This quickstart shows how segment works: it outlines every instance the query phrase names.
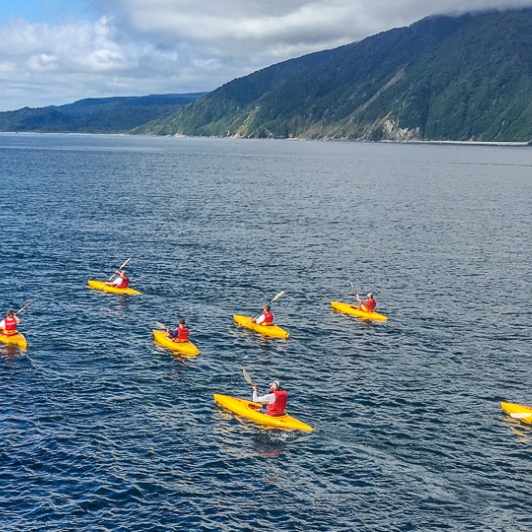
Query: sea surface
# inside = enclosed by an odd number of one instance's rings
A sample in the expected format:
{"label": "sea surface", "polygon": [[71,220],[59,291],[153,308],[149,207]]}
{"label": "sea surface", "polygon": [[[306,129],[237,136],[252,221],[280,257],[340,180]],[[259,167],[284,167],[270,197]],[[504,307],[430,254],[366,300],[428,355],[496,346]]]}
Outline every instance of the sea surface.
{"label": "sea surface", "polygon": [[[532,531],[532,426],[502,414],[500,400],[532,405],[532,149],[524,147],[136,137],[118,136],[0,134],[0,313],[36,301],[19,315],[30,347],[25,351],[0,344],[0,527],[1,531],[407,531],[411,530]],[[252,390],[241,375],[244,367],[263,391],[277,378],[290,393],[288,412],[315,427],[312,433],[268,431],[223,410],[213,401],[214,392],[250,399]],[[184,316],[201,354],[196,358],[181,358],[152,343],[155,321],[174,326]],[[281,290],[286,293],[273,304],[276,322],[291,333],[288,340],[269,339],[233,325],[232,314],[254,315]],[[331,310],[330,300],[356,301],[350,283],[362,294],[374,291],[378,311],[390,317],[386,323],[365,322]],[[123,297],[88,289],[88,279],[106,280],[130,256],[127,272],[141,296]]]}

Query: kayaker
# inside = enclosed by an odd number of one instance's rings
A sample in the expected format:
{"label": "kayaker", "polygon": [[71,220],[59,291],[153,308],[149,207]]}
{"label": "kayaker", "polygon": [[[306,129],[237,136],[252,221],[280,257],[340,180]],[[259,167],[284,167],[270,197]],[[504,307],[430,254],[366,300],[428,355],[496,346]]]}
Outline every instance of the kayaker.
{"label": "kayaker", "polygon": [[266,305],[263,307],[263,311],[260,316],[251,320],[252,322],[266,326],[271,325],[273,325],[274,321],[274,316],[269,305]]}
{"label": "kayaker", "polygon": [[185,324],[185,319],[181,318],[178,323],[178,327],[172,331],[169,326],[167,329],[167,335],[171,340],[179,342],[183,342],[188,341],[189,334],[189,330]]}
{"label": "kayaker", "polygon": [[360,304],[360,309],[367,312],[373,312],[377,304],[377,303],[373,297],[373,292],[372,294],[371,292],[367,294],[367,298],[368,299],[362,300],[358,294],[356,296],[357,300]]}
{"label": "kayaker", "polygon": [[4,319],[0,321],[0,327],[1,333],[5,336],[12,336],[18,334],[17,325],[22,321],[15,314],[13,310],[8,310]]}
{"label": "kayaker", "polygon": [[288,397],[287,391],[281,388],[280,382],[278,380],[274,380],[270,385],[270,391],[264,395],[259,395],[258,389],[257,385],[253,384],[253,401],[267,406],[261,408],[260,411],[271,416],[277,416],[284,415]]}
{"label": "kayaker", "polygon": [[125,270],[119,270],[115,272],[119,276],[113,281],[109,281],[105,283],[110,286],[114,286],[116,288],[125,289],[128,287],[130,279],[127,275]]}

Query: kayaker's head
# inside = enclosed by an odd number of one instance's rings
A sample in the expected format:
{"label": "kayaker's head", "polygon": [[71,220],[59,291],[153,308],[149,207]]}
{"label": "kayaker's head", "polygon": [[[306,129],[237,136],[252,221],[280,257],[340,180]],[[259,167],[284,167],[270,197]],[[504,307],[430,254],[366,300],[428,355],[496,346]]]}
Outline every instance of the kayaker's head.
{"label": "kayaker's head", "polygon": [[6,317],[11,318],[15,316],[13,315],[15,315],[13,310],[8,310],[6,313]]}
{"label": "kayaker's head", "polygon": [[271,308],[269,305],[265,305],[263,308],[264,311],[269,312],[270,312]]}
{"label": "kayaker's head", "polygon": [[178,323],[179,323],[179,325],[185,326],[185,319],[181,318]]}
{"label": "kayaker's head", "polygon": [[372,294],[371,292],[367,294],[367,298],[369,299],[373,299],[373,292]]}
{"label": "kayaker's head", "polygon": [[270,383],[270,388],[273,390],[279,390],[280,388],[280,382],[277,380],[275,380]]}

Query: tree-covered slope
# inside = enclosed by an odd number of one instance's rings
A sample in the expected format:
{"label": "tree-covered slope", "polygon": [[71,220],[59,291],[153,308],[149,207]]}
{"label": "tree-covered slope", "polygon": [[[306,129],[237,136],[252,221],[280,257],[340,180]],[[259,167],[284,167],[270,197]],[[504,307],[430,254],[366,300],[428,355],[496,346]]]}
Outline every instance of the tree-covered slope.
{"label": "tree-covered slope", "polygon": [[92,133],[124,133],[142,124],[174,114],[179,109],[205,93],[194,93],[192,94],[178,94],[154,95],[139,97],[123,97],[88,99],[81,100],[70,104],[40,108],[25,108],[13,111],[0,112],[0,131],[25,132],[69,132]]}
{"label": "tree-covered slope", "polygon": [[532,9],[486,12],[455,17],[441,16],[424,19],[410,26],[381,33],[356,43],[281,63],[227,84],[188,105],[176,114],[136,131],[146,133],[287,138],[386,139],[529,141],[532,135]]}

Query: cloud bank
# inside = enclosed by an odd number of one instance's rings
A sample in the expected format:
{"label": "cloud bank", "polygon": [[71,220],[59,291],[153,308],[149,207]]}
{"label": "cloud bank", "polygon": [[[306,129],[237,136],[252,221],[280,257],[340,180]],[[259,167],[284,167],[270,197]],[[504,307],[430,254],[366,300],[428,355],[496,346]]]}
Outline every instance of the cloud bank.
{"label": "cloud bank", "polygon": [[9,19],[0,23],[0,110],[63,104],[88,97],[194,92],[211,90],[235,78],[287,59],[352,42],[385,30],[407,25],[428,15],[461,13],[474,10],[532,6],[532,0],[469,0],[465,8],[463,0],[370,0],[267,0],[136,0],[76,0],[95,16],[81,20],[74,17],[33,22],[22,19]]}

